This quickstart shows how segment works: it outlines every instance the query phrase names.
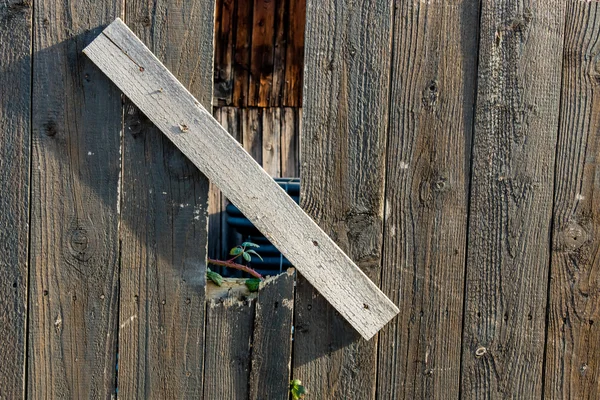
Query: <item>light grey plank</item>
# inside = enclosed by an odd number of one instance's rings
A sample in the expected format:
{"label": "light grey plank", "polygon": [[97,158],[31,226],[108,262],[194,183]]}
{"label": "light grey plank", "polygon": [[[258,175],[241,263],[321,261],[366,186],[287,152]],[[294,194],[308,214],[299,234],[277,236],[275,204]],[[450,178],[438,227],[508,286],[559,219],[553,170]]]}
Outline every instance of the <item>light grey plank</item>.
{"label": "light grey plank", "polygon": [[366,339],[370,338],[398,313],[398,309],[356,265],[274,181],[243,149],[135,36],[121,20],[117,19],[92,43],[84,51],[109,77],[206,176],[217,184],[223,192],[249,219],[302,273],[308,280],[354,327]]}

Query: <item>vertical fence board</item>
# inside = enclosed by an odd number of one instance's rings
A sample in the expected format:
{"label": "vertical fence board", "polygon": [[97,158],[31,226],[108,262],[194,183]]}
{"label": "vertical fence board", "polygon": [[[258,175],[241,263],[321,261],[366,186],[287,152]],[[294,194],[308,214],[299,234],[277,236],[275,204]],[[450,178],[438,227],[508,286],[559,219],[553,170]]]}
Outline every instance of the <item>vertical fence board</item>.
{"label": "vertical fence board", "polygon": [[273,75],[273,64],[275,33],[275,0],[254,0],[253,26],[252,31],[251,60],[251,67],[248,106],[269,107],[271,98],[271,90]]}
{"label": "vertical fence board", "polygon": [[395,14],[389,135],[387,163],[384,260],[381,283],[384,292],[400,306],[400,315],[382,330],[379,341],[378,397],[382,399],[457,399],[459,394],[464,276],[470,158],[477,60],[478,0],[464,0],[447,4],[443,2],[400,2]]}
{"label": "vertical fence board", "polygon": [[26,325],[27,313],[28,256],[30,135],[31,121],[31,79],[32,9],[31,4],[14,1],[8,1],[0,5],[0,158],[2,165],[0,169],[0,244],[0,337],[2,341],[0,348],[0,398],[13,399],[24,398]]}
{"label": "vertical fence board", "polygon": [[[289,27],[286,45],[286,61],[285,76],[284,97],[283,106],[296,107],[302,106],[302,95],[304,55],[305,29],[307,0],[289,0]],[[377,10],[382,13],[378,17],[386,17],[386,10]],[[334,21],[329,21],[323,20],[323,23],[328,24]],[[361,43],[355,43],[354,46],[359,47]],[[338,20],[338,24],[343,23]],[[341,7],[347,6],[340,4]],[[368,25],[370,22],[365,21]],[[367,51],[366,48],[361,50]]]}
{"label": "vertical fence board", "polygon": [[600,248],[600,36],[600,2],[569,2],[566,23],[559,139],[558,143],[553,231],[553,238],[546,361],[545,397],[551,399],[594,399],[600,392],[600,260],[597,255]]}
{"label": "vertical fence board", "polygon": [[281,108],[267,108],[263,110],[262,137],[262,150],[263,168],[273,177],[281,177],[281,153],[280,149],[281,127]]}
{"label": "vertical fence board", "polygon": [[241,110],[243,119],[242,124],[242,143],[244,148],[259,164],[263,165],[262,152],[262,120],[263,110],[258,108],[249,108]]}
{"label": "vertical fence board", "polygon": [[[322,1],[310,0],[307,5],[306,47],[306,88],[304,103],[305,118],[301,152],[301,205],[373,281],[379,282],[382,243],[385,158],[391,31],[391,2],[386,0],[372,0],[350,4],[335,0]],[[296,293],[293,377],[305,383],[312,397],[320,399],[348,398],[367,399],[374,398],[376,381],[376,338],[366,342],[347,324],[312,286],[300,276]]]}
{"label": "vertical fence board", "polygon": [[207,305],[206,338],[206,351],[204,400],[227,400],[232,399],[247,400],[249,396],[249,380],[251,356],[251,347],[256,299],[240,300],[236,298],[227,298],[223,300],[210,300]]}
{"label": "vertical fence board", "polygon": [[[222,119],[227,121],[227,127],[228,131],[238,142],[242,142],[241,126],[240,119],[241,112],[240,109],[232,107],[223,108],[223,112]],[[230,230],[226,220],[226,215],[225,211],[228,201],[222,194],[221,199],[222,202],[221,207],[222,211],[221,216],[221,255],[222,259],[227,259],[229,248],[226,247],[229,242],[229,237],[235,233]]]}
{"label": "vertical fence board", "polygon": [[289,27],[287,23],[289,3],[289,0],[276,0],[275,19],[275,30],[273,62],[273,69],[272,84],[269,103],[271,107],[281,107],[282,103],[285,73],[286,39],[286,34]]}
{"label": "vertical fence board", "polygon": [[261,285],[256,306],[253,340],[250,382],[250,399],[270,400],[275,399],[287,400],[289,396],[289,387],[291,363],[291,352],[294,297],[294,270],[291,269],[266,283]]}
{"label": "vertical fence board", "polygon": [[215,28],[216,35],[215,46],[215,71],[214,94],[213,104],[226,106],[232,104],[233,88],[234,81],[233,70],[234,29],[235,5],[235,0],[220,0],[216,2],[219,12],[215,20],[216,27]]}
{"label": "vertical fence board", "polygon": [[236,10],[235,37],[234,72],[235,79],[233,86],[233,105],[239,107],[247,107],[249,103],[248,97],[249,91],[250,67],[251,44],[252,34],[253,12],[253,1],[249,0],[238,1]]}
{"label": "vertical fence board", "polygon": [[[208,216],[208,257],[217,259],[221,259],[222,247],[221,239],[222,235],[222,218],[221,214],[224,210],[222,207],[222,195],[219,188],[212,182],[209,182]],[[226,113],[224,108],[219,108],[215,107],[213,110],[213,116],[225,129],[229,130],[227,123]]]}
{"label": "vertical fence board", "polygon": [[550,246],[549,239],[552,204],[554,162],[558,124],[564,21],[566,1],[558,0],[541,2],[527,1],[522,2],[485,0],[482,5],[477,101],[474,140],[466,282],[466,297],[462,360],[462,395],[467,398],[509,397],[540,398],[542,394],[542,369]]}
{"label": "vertical fence board", "polygon": [[297,109],[286,107],[281,110],[281,143],[280,147],[281,155],[281,177],[299,177],[299,138],[300,134],[299,125],[299,117]]}
{"label": "vertical fence board", "polygon": [[[119,351],[119,395],[125,398],[197,398],[202,395],[204,346],[205,306],[205,263],[207,248],[207,216],[208,180],[137,109],[127,102],[125,112],[123,176],[122,248]],[[126,14],[129,26],[208,109],[212,100],[213,62],[213,1],[184,1],[174,5],[162,0],[150,5],[144,1],[128,0]]]}
{"label": "vertical fence board", "polygon": [[118,185],[120,166],[121,101],[119,91],[80,51],[99,34],[103,26],[121,14],[121,2],[111,0],[74,2],[66,0],[41,0],[35,2],[34,45],[31,228],[31,267],[29,327],[28,398],[108,398],[115,393],[119,250],[118,229]]}

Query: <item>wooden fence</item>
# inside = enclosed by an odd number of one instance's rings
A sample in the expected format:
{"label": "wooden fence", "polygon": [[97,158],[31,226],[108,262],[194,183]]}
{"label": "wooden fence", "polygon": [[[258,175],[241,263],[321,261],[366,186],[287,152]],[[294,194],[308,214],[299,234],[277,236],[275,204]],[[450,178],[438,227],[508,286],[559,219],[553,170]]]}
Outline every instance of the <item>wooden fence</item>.
{"label": "wooden fence", "polygon": [[[600,392],[600,226],[598,202],[600,145],[600,3],[594,1],[430,0],[309,0],[306,5],[305,63],[300,164],[302,206],[399,307],[402,312],[373,339],[365,342],[303,278],[292,271],[268,282],[253,296],[233,280],[220,289],[205,283],[209,206],[209,183],[80,51],[113,19],[120,16],[206,108],[212,102],[214,0],[153,1],[123,0],[6,0],[0,5],[0,354],[0,398],[128,398],[285,399],[290,377],[301,379],[314,399],[365,399],[546,398],[597,399]],[[241,119],[225,109],[219,112],[222,123]],[[254,0],[276,10],[287,2]],[[247,82],[260,81],[250,68]]]}

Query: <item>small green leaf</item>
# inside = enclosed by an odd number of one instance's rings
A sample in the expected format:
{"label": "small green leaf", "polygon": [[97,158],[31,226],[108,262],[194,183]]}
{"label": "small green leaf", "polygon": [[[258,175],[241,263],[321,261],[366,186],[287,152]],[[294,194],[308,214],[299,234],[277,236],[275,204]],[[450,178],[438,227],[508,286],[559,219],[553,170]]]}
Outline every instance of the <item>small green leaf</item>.
{"label": "small green leaf", "polygon": [[245,284],[248,288],[250,292],[254,292],[258,291],[261,280],[257,278],[250,278],[245,281]]}
{"label": "small green leaf", "polygon": [[263,261],[262,257],[257,253],[253,250],[247,250],[246,253],[250,253],[255,255],[262,261]]}
{"label": "small green leaf", "polygon": [[299,400],[304,398],[304,397],[307,393],[306,389],[302,385],[300,380],[296,379],[295,379],[290,382],[290,390],[293,400]]}
{"label": "small green leaf", "polygon": [[213,282],[218,286],[221,286],[223,282],[223,277],[219,274],[208,269],[207,272],[207,278]]}
{"label": "small green leaf", "polygon": [[243,252],[243,249],[239,246],[235,246],[237,247],[232,248],[229,253],[230,255],[237,256]]}
{"label": "small green leaf", "polygon": [[259,248],[260,246],[254,243],[250,242],[243,242],[241,246],[244,247],[250,247]]}
{"label": "small green leaf", "polygon": [[248,252],[244,252],[243,255],[244,260],[247,260],[245,261],[249,262],[251,261],[251,257],[249,253],[248,255]]}

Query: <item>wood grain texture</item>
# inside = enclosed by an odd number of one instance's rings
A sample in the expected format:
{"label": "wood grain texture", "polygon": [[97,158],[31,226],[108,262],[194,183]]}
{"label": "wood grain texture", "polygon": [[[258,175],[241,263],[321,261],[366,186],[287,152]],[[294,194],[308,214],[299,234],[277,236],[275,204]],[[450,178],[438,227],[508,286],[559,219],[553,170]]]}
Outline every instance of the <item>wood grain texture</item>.
{"label": "wood grain texture", "polygon": [[235,10],[236,3],[235,0],[217,0],[216,5],[219,12],[215,20],[215,69],[214,74],[215,78],[214,87],[214,105],[227,106],[231,105],[233,101],[234,69],[233,60],[234,54]]}
{"label": "wood grain texture", "polygon": [[281,108],[267,108],[263,110],[262,131],[262,165],[265,171],[272,177],[281,177],[281,155],[280,150],[281,128]]}
{"label": "wood grain texture", "polygon": [[31,107],[31,84],[32,8],[30,3],[10,1],[0,4],[0,159],[1,166],[0,171],[0,250],[0,336],[2,345],[0,347],[0,398],[13,399],[24,398],[27,308],[29,209],[29,190]]}
{"label": "wood grain texture", "polygon": [[277,276],[261,284],[256,305],[256,311],[254,324],[249,392],[249,399],[266,400],[278,399],[288,400],[289,394],[292,351],[292,333],[295,271],[290,269],[285,273]]}
{"label": "wood grain texture", "polygon": [[[372,0],[350,3],[332,0],[324,1],[309,0],[307,4],[306,53],[303,132],[301,147],[301,205],[374,282],[378,282],[380,273],[383,224],[386,135],[388,122],[388,108],[392,3],[386,0]],[[375,396],[377,362],[377,340],[367,342],[359,338],[304,278],[301,268],[296,297],[293,377],[306,383],[312,397],[322,399],[352,398],[371,399]]]}
{"label": "wood grain texture", "polygon": [[253,24],[252,33],[251,58],[251,69],[249,91],[248,106],[253,106],[266,107],[270,106],[273,75],[275,30],[275,20],[276,0],[254,0]]}
{"label": "wood grain texture", "polygon": [[80,51],[101,32],[102,26],[121,14],[121,2],[112,0],[72,2],[67,0],[35,1],[32,118],[32,162],[29,336],[27,398],[109,398],[115,394],[116,352],[118,313],[119,248],[118,225],[118,185],[120,170],[120,133],[122,126],[120,93],[101,72]]}
{"label": "wood grain texture", "polygon": [[287,22],[289,17],[289,0],[276,0],[275,11],[275,33],[273,55],[273,66],[271,90],[269,103],[271,107],[281,107],[284,93],[285,73],[285,62],[286,50],[287,34],[289,26]]}
{"label": "wood grain texture", "polygon": [[[222,226],[223,219],[221,213],[225,211],[222,205],[222,196],[220,190],[213,182],[209,182],[208,209],[208,257],[215,259],[221,259],[222,250],[222,241],[221,243],[223,224]],[[228,130],[226,114],[223,108],[213,107],[213,116],[221,125],[226,130]]]}
{"label": "wood grain texture", "polygon": [[464,278],[470,158],[476,78],[478,22],[478,0],[465,0],[448,3],[443,1],[422,2],[404,1],[396,2],[390,105],[390,124],[387,161],[384,262],[381,283],[382,289],[399,307],[402,313],[379,335],[378,399],[457,399],[459,395]]}
{"label": "wood grain texture", "polygon": [[[286,45],[286,57],[285,80],[283,106],[292,107],[298,107],[302,106],[303,75],[305,31],[307,0],[289,0],[289,27]],[[385,15],[385,11],[381,9],[383,17]],[[334,21],[328,21],[325,23],[330,23]],[[346,7],[351,5],[342,5]]]}
{"label": "wood grain texture", "polygon": [[247,400],[249,396],[249,382],[252,346],[252,337],[256,299],[240,300],[236,298],[227,298],[223,300],[210,300],[207,305],[206,336],[206,352],[204,394],[204,400]]}
{"label": "wood grain texture", "polygon": [[545,379],[545,399],[596,399],[600,392],[600,261],[599,255],[600,247],[600,2],[569,2],[565,35],[559,137],[556,164],[554,216],[552,237],[553,237]]}
{"label": "wood grain texture", "polygon": [[[199,398],[203,392],[204,332],[205,314],[205,279],[207,248],[208,181],[188,159],[131,103],[127,100],[124,116],[122,203],[119,345],[119,395],[125,398]],[[137,34],[207,108],[212,100],[213,36],[213,1],[185,1],[175,4],[160,0],[150,5],[147,1],[128,0],[126,14]]]}
{"label": "wood grain texture", "polygon": [[252,36],[253,10],[253,1],[249,0],[237,0],[235,31],[234,68],[233,105],[239,107],[248,107],[248,103],[250,76],[250,63]]}
{"label": "wood grain texture", "polygon": [[275,246],[285,255],[356,330],[366,338],[370,338],[399,311],[378,288],[352,261],[243,149],[193,97],[134,35],[121,20],[117,19],[84,51],[187,157],[218,185],[222,191]]}
{"label": "wood grain texture", "polygon": [[540,398],[542,394],[542,373],[550,244],[549,239],[552,204],[554,162],[558,125],[564,22],[566,1],[486,1],[482,2],[476,116],[474,136],[467,265],[462,364],[462,396],[466,399],[517,396],[523,398]]}
{"label": "wood grain texture", "polygon": [[299,172],[299,139],[301,135],[300,128],[300,117],[298,109],[286,107],[280,111],[281,121],[281,138],[280,142],[281,162],[281,177],[299,177],[300,173]]}
{"label": "wood grain texture", "polygon": [[259,108],[246,108],[241,110],[243,120],[242,124],[242,141],[243,147],[252,157],[258,164],[262,165],[262,120],[263,110]]}
{"label": "wood grain texture", "polygon": [[[227,216],[225,212],[226,207],[229,201],[224,195],[221,195],[222,204],[221,205],[221,245],[222,250],[221,259],[227,259],[229,250],[227,243],[240,243],[240,241],[234,239],[230,239],[235,233],[235,229],[231,230],[226,220]],[[241,125],[240,118],[241,112],[239,108],[229,107],[223,109],[222,119],[225,124],[226,120],[227,131],[237,142],[241,143],[242,139],[241,132]]]}

